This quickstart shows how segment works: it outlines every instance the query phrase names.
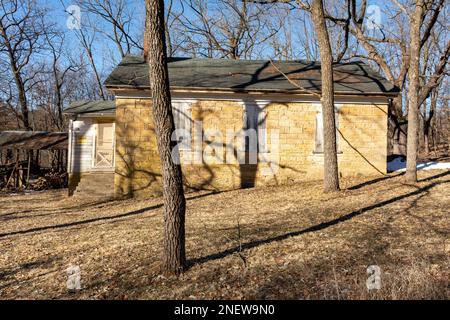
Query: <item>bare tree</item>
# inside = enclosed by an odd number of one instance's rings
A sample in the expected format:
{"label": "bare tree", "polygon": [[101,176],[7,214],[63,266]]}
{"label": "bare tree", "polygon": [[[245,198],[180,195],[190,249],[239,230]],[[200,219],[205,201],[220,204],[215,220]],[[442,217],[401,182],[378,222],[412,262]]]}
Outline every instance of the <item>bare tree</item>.
{"label": "bare tree", "polygon": [[[195,56],[213,57],[235,59],[241,59],[250,58],[258,54],[256,49],[260,48],[280,30],[282,25],[281,21],[270,19],[269,7],[262,8],[244,0],[219,0],[211,3],[205,0],[181,0],[183,13],[177,15],[177,23],[172,26],[179,33],[184,35],[184,40],[179,50],[189,53]],[[177,14],[174,10],[172,14]]]}
{"label": "bare tree", "polygon": [[185,214],[186,204],[184,194],[181,166],[173,162],[172,153],[174,145],[171,138],[175,128],[172,111],[167,62],[164,16],[164,0],[146,0],[147,17],[146,22],[146,39],[148,51],[144,53],[149,65],[149,73],[153,104],[152,108],[155,125],[158,146],[162,167],[164,206],[164,250],[162,267],[164,272],[171,274],[178,274],[186,268],[185,245]]}
{"label": "bare tree", "polygon": [[433,145],[433,150],[436,151],[438,133],[442,128],[439,127],[440,121],[440,109],[443,105],[442,101],[445,96],[446,87],[442,84],[447,73],[446,71],[448,51],[450,47],[450,41],[446,44],[440,39],[446,39],[446,32],[448,35],[448,26],[439,23],[439,20],[435,27],[431,32],[430,41],[427,42],[423,48],[421,56],[419,104],[421,104],[420,117],[421,122],[420,143],[423,147],[424,154],[429,155],[431,151],[431,145]]}
{"label": "bare tree", "polygon": [[[283,19],[284,23],[281,23],[281,28],[276,36],[272,37],[268,42],[268,46],[272,49],[273,53],[272,55],[274,59],[281,60],[290,60],[294,58],[295,54],[294,49],[292,25],[293,25],[292,17],[285,15],[279,15],[274,18],[279,19]],[[289,19],[289,22],[285,21]]]}
{"label": "bare tree", "polygon": [[[132,53],[132,49],[142,50],[143,49],[141,40],[139,42],[139,36],[133,34],[133,26],[140,25],[140,21],[134,21],[137,19],[133,14],[131,8],[127,7],[127,1],[123,0],[79,0],[77,3],[84,12],[90,14],[95,18],[91,24],[88,20],[89,27],[96,32],[101,34],[113,43],[114,43],[121,56]],[[106,24],[98,25],[101,20]]]}
{"label": "bare tree", "polygon": [[179,11],[175,10],[174,2],[173,0],[169,0],[165,2],[167,3],[165,21],[165,32],[167,48],[167,53],[169,57],[176,55],[179,51],[183,51],[183,46],[186,39],[185,34],[179,26],[180,24],[180,20],[184,13],[184,7]]}
{"label": "bare tree", "polygon": [[[427,116],[426,108],[424,108],[423,120],[424,120],[423,128],[424,144],[425,153],[427,156],[430,152],[430,136],[435,128],[434,121],[433,121],[436,117],[437,108],[438,94],[438,90],[437,88],[432,91],[430,100],[430,104],[429,111]],[[424,102],[423,106],[426,107],[426,105]],[[436,141],[433,139],[433,143]]]}
{"label": "bare tree", "polygon": [[[337,153],[336,130],[334,98],[333,61],[333,55],[326,23],[325,12],[322,0],[313,0],[311,4],[297,0],[296,2],[300,9],[310,12],[312,19],[320,51],[321,71],[321,89],[320,98],[322,106],[324,146],[324,192],[333,192],[339,190],[339,182]],[[264,4],[279,2],[276,0],[263,1],[255,1]]]}
{"label": "bare tree", "polygon": [[43,40],[48,28],[44,21],[44,12],[43,8],[39,8],[34,0],[6,0],[1,2],[0,9],[0,55],[5,56],[9,63],[10,74],[14,80],[15,85],[14,89],[10,87],[9,105],[13,105],[12,100],[16,97],[21,111],[17,113],[25,130],[32,130],[31,123],[29,117],[29,105],[27,97],[27,92],[34,84],[35,78],[42,70],[35,64],[34,68],[31,64],[32,56],[42,50],[43,44]]}
{"label": "bare tree", "polygon": [[270,55],[275,59],[285,60],[300,59],[305,59],[311,61],[318,61],[320,56],[319,51],[320,51],[314,34],[314,25],[310,18],[309,12],[302,10],[294,10],[299,8],[298,7],[284,4],[276,8],[277,10],[272,9],[270,15],[274,23],[282,25],[281,26],[280,30],[263,45],[270,47],[274,53]]}
{"label": "bare tree", "polygon": [[[430,96],[431,92],[441,84],[444,77],[448,75],[447,66],[450,55],[450,41],[448,41],[444,49],[441,54],[437,63],[435,64],[433,72],[431,72],[428,76],[425,70],[421,75],[420,75],[423,81],[422,84],[424,84],[420,87],[419,98],[419,104],[421,104]],[[435,48],[436,52],[440,48]]]}
{"label": "bare tree", "polygon": [[71,73],[77,72],[81,69],[76,63],[72,61],[71,57],[64,52],[65,38],[63,33],[54,33],[53,36],[47,34],[46,37],[50,51],[51,59],[51,64],[50,71],[53,78],[54,102],[57,116],[55,120],[55,124],[58,130],[64,130],[64,126],[63,109],[64,105],[63,88],[68,76]]}
{"label": "bare tree", "polygon": [[[393,101],[389,109],[390,123],[390,144],[393,144],[395,153],[404,153],[402,147],[398,145],[395,136],[402,137],[404,118],[403,102],[407,91],[402,89],[407,88],[408,74],[410,63],[409,35],[408,30],[410,26],[406,7],[399,1],[395,0],[391,3],[387,2],[384,14],[389,20],[389,24],[378,25],[371,21],[373,31],[364,27],[368,21],[366,13],[367,9],[367,1],[363,1],[358,5],[356,0],[350,0],[351,24],[348,23],[348,2],[342,11],[347,13],[345,17],[335,16],[326,11],[326,18],[336,24],[348,29],[351,35],[355,37],[357,43],[351,55],[352,58],[362,58],[374,63],[383,72],[387,79],[403,91],[403,95],[398,95]],[[424,18],[422,22],[422,36],[420,40],[420,49],[426,44],[434,27],[439,20],[440,14],[445,5],[445,0],[427,0],[425,4]],[[428,96],[433,86],[438,84],[430,80],[430,90],[423,88],[423,98]],[[442,79],[442,69],[436,69],[438,74],[432,78],[438,82]],[[446,61],[449,55],[443,54],[442,58]]]}
{"label": "bare tree", "polygon": [[424,0],[417,0],[415,6],[414,14],[410,17],[411,21],[410,34],[410,55],[409,78],[409,85],[408,124],[407,157],[407,165],[405,177],[406,181],[413,183],[417,181],[417,154],[418,148],[419,110],[419,94],[420,76],[419,72],[420,62],[420,51],[421,47],[420,42],[420,32],[425,6]]}
{"label": "bare tree", "polygon": [[333,57],[327,28],[322,0],[313,0],[309,10],[310,10],[315,29],[320,50],[321,72],[321,96],[324,138],[324,192],[339,191],[339,185],[336,138],[336,130],[334,100],[333,61]]}
{"label": "bare tree", "polygon": [[102,100],[107,100],[106,94],[103,87],[102,79],[94,58],[94,52],[93,47],[95,36],[95,31],[90,34],[88,34],[87,30],[82,27],[76,33],[79,40],[86,54],[94,76],[96,81],[97,86],[99,95]]}
{"label": "bare tree", "polygon": [[[380,36],[365,33],[364,26],[366,15],[367,5],[366,1],[361,2],[360,11],[357,12],[356,0],[352,0],[352,23],[350,30],[364,49],[367,55],[363,57],[376,63],[384,73],[387,79],[401,89],[405,82],[409,66],[409,52],[403,26],[404,22],[400,19],[392,19],[394,25],[399,24],[400,35],[395,35],[394,31],[389,31],[380,27],[378,29]],[[384,56],[382,52],[385,48],[385,44],[391,46],[395,45],[399,48],[396,52],[401,54],[400,67],[397,61],[392,66],[389,62],[389,57]],[[401,95],[393,102],[393,110],[395,115],[401,118],[403,114]],[[343,19],[335,19],[329,16],[332,21],[343,23]],[[400,12],[395,12],[396,16],[401,16],[402,11],[399,8]],[[421,43],[426,41],[425,37]],[[434,22],[429,23],[434,25]]]}
{"label": "bare tree", "polygon": [[[102,77],[96,63],[95,57],[95,53],[94,49],[96,38],[98,28],[93,27],[94,23],[92,23],[88,16],[81,20],[79,28],[73,30],[87,58],[95,79],[99,97],[103,100],[107,100],[107,96],[105,91],[103,87]],[[91,6],[90,2],[85,3],[83,0],[82,2],[78,2],[80,6],[86,5],[88,7],[82,7],[88,12],[94,10]],[[75,19],[74,12],[68,11],[66,7],[66,13],[71,16]],[[95,3],[100,3],[93,0],[95,2],[91,5],[95,8]],[[61,0],[61,3],[65,8],[66,6],[62,0]],[[119,42],[118,46],[121,46]]]}

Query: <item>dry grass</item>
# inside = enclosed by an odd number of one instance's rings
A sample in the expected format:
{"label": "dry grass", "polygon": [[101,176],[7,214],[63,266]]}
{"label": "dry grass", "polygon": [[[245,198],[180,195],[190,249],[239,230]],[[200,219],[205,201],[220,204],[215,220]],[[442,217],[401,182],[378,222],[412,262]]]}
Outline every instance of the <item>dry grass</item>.
{"label": "dry grass", "polygon": [[[322,194],[320,182],[233,191],[215,194],[193,193],[188,195],[187,224],[187,254],[192,266],[183,276],[167,278],[159,275],[159,256],[161,252],[162,218],[161,199],[119,201],[100,203],[81,203],[66,197],[64,190],[20,195],[0,195],[0,298],[71,298],[120,299],[138,298],[159,299],[169,298],[278,299],[400,299],[421,298],[450,299],[450,221],[449,217],[450,191],[450,171],[420,172],[418,185],[403,185],[402,177],[343,180],[344,191],[334,194]],[[81,265],[83,290],[70,294],[66,288],[66,269],[70,264]],[[373,264],[381,266],[382,290],[368,292],[366,288],[366,267]]]}

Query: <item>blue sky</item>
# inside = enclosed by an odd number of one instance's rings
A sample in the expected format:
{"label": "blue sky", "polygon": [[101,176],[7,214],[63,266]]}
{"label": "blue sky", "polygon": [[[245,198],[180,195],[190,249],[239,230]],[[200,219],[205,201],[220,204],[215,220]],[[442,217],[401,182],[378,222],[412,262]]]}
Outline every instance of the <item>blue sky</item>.
{"label": "blue sky", "polygon": [[[67,28],[66,22],[69,15],[65,12],[65,8],[72,4],[76,4],[78,0],[37,0],[40,5],[47,6],[52,11],[52,15],[48,18],[57,23],[61,30],[65,30],[67,44],[72,53],[83,52],[78,40],[75,36],[75,32]],[[120,57],[118,50],[111,41],[106,40],[104,36],[100,34],[97,35],[94,48],[95,52],[95,60],[103,74],[108,73],[113,65],[119,61]],[[139,26],[143,23],[145,13],[144,6],[144,0],[128,0],[127,5],[133,13],[135,33],[143,32],[143,27]],[[389,7],[396,7],[396,5],[390,1],[372,0],[368,0],[368,6],[375,5],[380,6],[381,12],[380,19],[381,25],[389,24],[389,14],[396,10],[389,10]],[[103,20],[97,18],[95,25],[100,29],[108,27]],[[81,12],[82,23],[86,22],[85,20],[89,18],[89,13]],[[174,0],[173,5],[176,10],[180,9],[179,0]],[[297,44],[296,52],[300,52],[302,48]],[[262,55],[270,56],[272,52],[266,52]],[[189,11],[185,11],[189,18]],[[300,33],[294,36],[301,37]],[[212,4],[217,0],[211,0]],[[292,26],[295,32],[296,26]],[[315,41],[313,37],[311,41]]]}
{"label": "blue sky", "polygon": [[[65,32],[66,47],[70,48],[70,51],[74,54],[83,52],[76,35],[76,30],[70,30],[67,26],[67,21],[70,16],[66,11],[69,6],[77,3],[77,1],[63,0],[37,0],[39,5],[47,7],[53,13],[49,17],[50,21],[57,24],[59,29]],[[117,48],[101,34],[97,34],[95,38],[94,46],[95,56],[94,54],[95,61],[102,73],[108,72],[111,67],[111,62],[118,62],[120,55]],[[145,13],[144,6],[144,0],[128,0],[127,4],[136,20],[143,21]],[[95,19],[95,26],[100,29],[109,27],[102,19]],[[87,23],[87,19],[93,18],[87,13],[81,11],[81,21],[82,25]]]}

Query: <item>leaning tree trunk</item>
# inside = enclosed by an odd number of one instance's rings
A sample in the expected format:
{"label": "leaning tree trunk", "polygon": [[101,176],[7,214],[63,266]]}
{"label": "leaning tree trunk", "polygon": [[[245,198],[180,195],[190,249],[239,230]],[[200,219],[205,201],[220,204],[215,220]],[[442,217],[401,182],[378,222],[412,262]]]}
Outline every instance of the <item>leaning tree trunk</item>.
{"label": "leaning tree trunk", "polygon": [[147,0],[146,38],[148,51],[146,55],[148,58],[150,83],[153,105],[153,113],[157,138],[157,143],[162,166],[162,170],[164,205],[164,247],[162,271],[169,274],[178,274],[186,268],[185,247],[185,200],[183,186],[181,166],[174,163],[172,156],[172,150],[176,143],[170,140],[175,128],[171,105],[165,40],[164,19],[164,0]]}
{"label": "leaning tree trunk", "polygon": [[407,146],[407,165],[405,177],[406,181],[412,183],[417,182],[417,157],[419,137],[418,138],[419,122],[419,93],[420,85],[419,72],[420,50],[420,30],[424,9],[424,0],[417,0],[414,14],[411,18],[410,37],[410,56],[409,79],[409,88],[408,123]]}
{"label": "leaning tree trunk", "polygon": [[333,68],[332,70],[332,52],[325,20],[322,0],[314,0],[311,7],[312,18],[319,45],[321,61],[321,70],[322,88],[321,97],[323,121],[324,141],[324,192],[339,191],[338,165],[337,158],[336,129],[334,105]]}
{"label": "leaning tree trunk", "polygon": [[[434,117],[435,112],[437,103],[437,91],[435,90],[436,91],[432,92],[430,104],[430,108],[428,117],[426,117],[424,124],[424,140],[425,154],[428,156],[430,153],[430,135],[433,136],[432,133],[433,129]],[[434,139],[432,139],[433,143],[434,145]]]}

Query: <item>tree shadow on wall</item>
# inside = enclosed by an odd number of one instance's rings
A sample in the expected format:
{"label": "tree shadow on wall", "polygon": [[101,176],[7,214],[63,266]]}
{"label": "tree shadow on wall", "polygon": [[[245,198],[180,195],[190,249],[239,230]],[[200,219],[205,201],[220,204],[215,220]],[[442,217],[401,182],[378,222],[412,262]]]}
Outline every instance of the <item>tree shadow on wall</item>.
{"label": "tree shadow on wall", "polygon": [[[151,163],[151,156],[152,150],[150,146],[152,137],[147,134],[142,136],[142,132],[136,132],[137,130],[129,126],[127,122],[124,123],[116,122],[116,163],[120,162],[120,168],[116,164],[115,179],[116,192],[120,192],[120,196],[127,197],[133,197],[136,192],[149,188],[160,183],[161,173],[155,170],[150,170],[146,168],[156,164]],[[146,127],[144,131],[150,131],[154,138],[156,134],[154,128]],[[148,127],[148,124],[143,125]]]}
{"label": "tree shadow on wall", "polygon": [[[228,141],[227,133],[222,129],[212,126],[205,129],[203,125],[199,128],[194,125],[191,133],[194,139],[201,139],[201,164],[195,162],[194,167],[201,167],[203,174],[197,181],[189,186],[193,189],[202,189],[213,190],[224,189],[224,186],[218,188],[216,180],[218,178],[216,170],[221,171],[222,175],[226,171],[226,178],[219,177],[226,180],[225,189],[245,188],[254,187],[256,183],[260,161],[258,153],[263,145],[261,139],[266,137],[259,132],[261,126],[265,125],[266,115],[255,103],[244,104],[242,112],[236,112],[234,116],[242,120],[239,125],[240,129],[235,131],[231,141]],[[195,113],[194,120],[190,119],[193,123],[209,124],[212,117],[218,117],[212,121],[221,122],[220,118],[221,114],[216,114],[208,108],[203,108],[201,104],[195,105],[194,103]],[[219,134],[211,134],[210,130],[219,131]],[[246,114],[251,114],[254,119],[244,116]],[[198,152],[195,148],[196,142],[194,140],[194,152]],[[185,118],[190,116],[184,114]],[[264,147],[267,142],[264,140]],[[218,135],[221,139],[216,139]],[[239,181],[236,185],[235,181]]]}

